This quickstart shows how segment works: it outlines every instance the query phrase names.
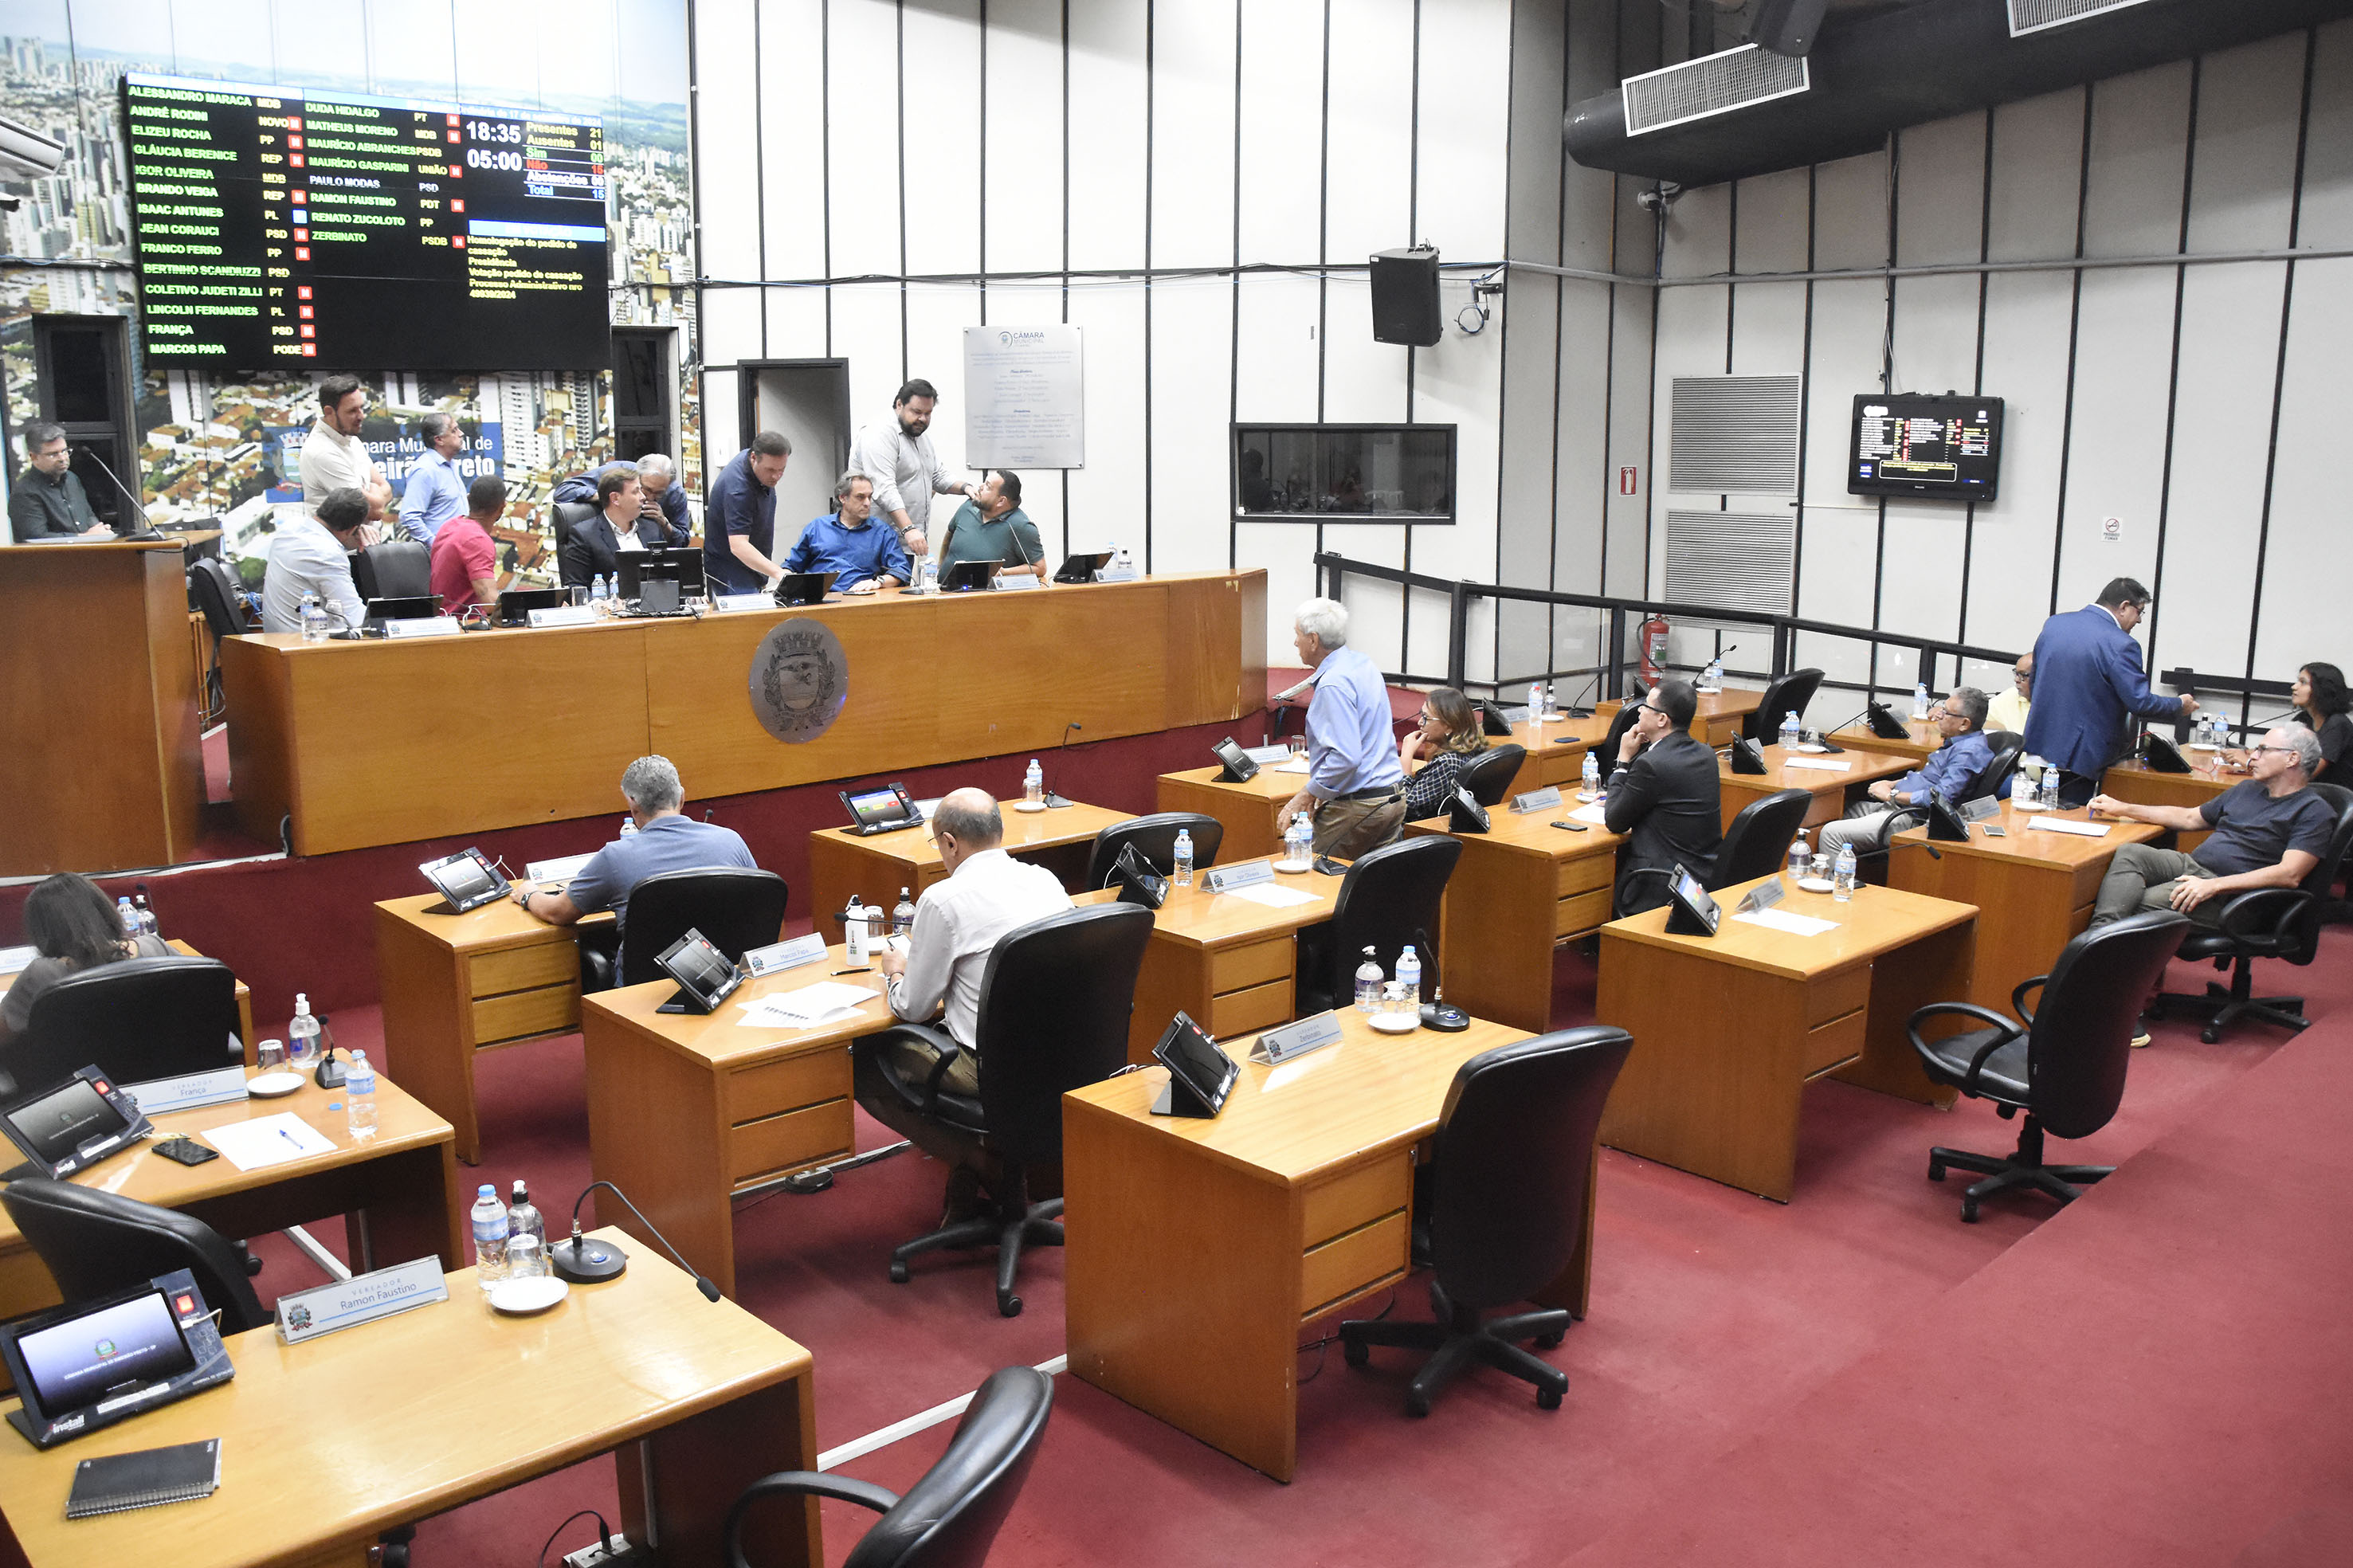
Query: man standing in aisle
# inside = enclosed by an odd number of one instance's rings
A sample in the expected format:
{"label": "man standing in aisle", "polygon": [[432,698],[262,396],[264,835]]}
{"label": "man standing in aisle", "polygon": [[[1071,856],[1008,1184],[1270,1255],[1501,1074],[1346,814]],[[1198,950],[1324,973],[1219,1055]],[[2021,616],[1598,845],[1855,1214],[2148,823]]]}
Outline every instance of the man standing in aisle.
{"label": "man standing in aisle", "polygon": [[2013,668],[2013,686],[1990,699],[1986,722],[1988,731],[2000,731],[2023,736],[2031,711],[2033,654],[2030,651],[2019,657]]}
{"label": "man standing in aisle", "polygon": [[1021,482],[1018,475],[1007,470],[990,471],[957,510],[942,536],[938,570],[943,575],[959,562],[997,560],[1004,563],[999,574],[1035,574],[1042,584],[1048,578],[1040,537],[1034,522],[1020,510]]}
{"label": "man standing in aisle", "polygon": [[314,512],[322,499],[336,489],[348,488],[360,491],[367,509],[361,544],[381,543],[385,534],[378,525],[392,500],[391,487],[358,437],[365,420],[368,398],[360,378],[344,373],[326,376],[318,388],[320,414],[306,437],[300,454],[298,478],[307,504]]}
{"label": "man standing in aisle", "polygon": [[426,415],[421,422],[421,435],[427,448],[406,479],[397,521],[403,538],[430,546],[442,525],[465,510],[468,489],[451,462],[465,445],[465,437],[454,416],[438,411]]}
{"label": "man standing in aisle", "polygon": [[2134,578],[2111,580],[2092,605],[2048,618],[2031,652],[2037,689],[2024,733],[2025,750],[2061,768],[2060,802],[2064,808],[2082,806],[2097,792],[2105,770],[2130,750],[2126,715],[2171,721],[2196,711],[2197,699],[2152,694],[2146,679],[2141,649],[2131,635],[2146,616],[2152,595]]}
{"label": "man standing in aisle", "polygon": [[834,573],[836,589],[846,592],[866,582],[891,578],[903,585],[913,579],[913,567],[893,530],[871,521],[872,484],[865,475],[844,472],[836,484],[837,512],[810,521],[785,559],[787,573]]}
{"label": "man standing in aisle", "polygon": [[468,491],[468,512],[451,519],[438,530],[429,548],[430,587],[438,598],[443,615],[458,616],[475,604],[494,604],[497,595],[497,545],[490,531],[503,515],[508,493],[503,480],[494,474],[476,478]]}
{"label": "man standing in aisle", "polygon": [[47,422],[27,425],[24,438],[29,466],[18,478],[10,493],[9,510],[15,538],[19,544],[50,538],[108,537],[112,531],[96,517],[79,477],[70,472],[68,439],[61,426]]}
{"label": "man standing in aisle", "polygon": [[1696,689],[1680,679],[1661,679],[1638,707],[1635,721],[1624,731],[1607,784],[1603,823],[1609,831],[1630,836],[1622,849],[1614,907],[1620,916],[1641,912],[1668,902],[1667,879],[1637,873],[1683,868],[1704,884],[1711,877],[1721,844],[1720,773],[1715,751],[1688,732],[1698,705]]}
{"label": "man standing in aisle", "polygon": [[705,575],[711,595],[756,591],[774,584],[783,573],[774,560],[775,486],[784,474],[791,450],[790,442],[778,431],[761,431],[748,448],[731,458],[711,487],[705,506]]}
{"label": "man standing in aisle", "polygon": [[1388,690],[1377,668],[1366,655],[1345,647],[1349,612],[1335,601],[1316,597],[1302,604],[1294,616],[1294,645],[1303,664],[1312,669],[1314,690],[1305,720],[1309,782],[1278,812],[1277,831],[1287,830],[1293,817],[1305,811],[1314,825],[1314,851],[1349,860],[1397,839],[1404,818],[1405,778],[1395,739]]}
{"label": "man standing in aisle", "polygon": [[932,495],[941,494],[974,495],[971,485],[948,479],[927,433],[938,395],[929,382],[916,378],[903,384],[893,401],[893,418],[861,428],[852,444],[849,470],[868,476],[874,483],[876,509],[893,525],[911,556],[926,554]]}

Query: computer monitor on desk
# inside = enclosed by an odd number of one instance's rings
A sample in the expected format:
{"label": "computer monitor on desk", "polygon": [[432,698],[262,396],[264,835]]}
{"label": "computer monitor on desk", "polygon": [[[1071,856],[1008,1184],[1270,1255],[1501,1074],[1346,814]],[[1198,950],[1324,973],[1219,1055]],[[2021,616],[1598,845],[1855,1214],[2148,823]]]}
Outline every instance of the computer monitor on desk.
{"label": "computer monitor on desk", "polygon": [[500,626],[521,626],[528,624],[531,611],[540,609],[553,609],[569,606],[573,601],[570,588],[549,588],[508,590],[500,594],[497,603],[497,619]]}
{"label": "computer monitor on desk", "polygon": [[705,583],[702,551],[693,548],[668,548],[638,552],[622,552],[617,558],[620,598],[633,601],[642,597],[642,583],[649,579],[667,579],[677,583],[681,599],[704,597]]}
{"label": "computer monitor on desk", "polygon": [[440,614],[438,597],[431,595],[377,598],[367,601],[364,625],[379,626],[387,621],[433,618]]}

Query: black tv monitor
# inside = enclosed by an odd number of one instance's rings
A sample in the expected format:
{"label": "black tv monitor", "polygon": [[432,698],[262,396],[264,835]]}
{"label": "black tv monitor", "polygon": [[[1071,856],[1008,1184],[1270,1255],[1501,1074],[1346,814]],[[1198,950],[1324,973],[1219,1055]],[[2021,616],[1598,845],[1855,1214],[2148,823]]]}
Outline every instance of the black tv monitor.
{"label": "black tv monitor", "polygon": [[1997,497],[2005,400],[1986,396],[1865,394],[1855,396],[1846,489],[1850,494],[1931,498],[1968,502],[1990,501]]}
{"label": "black tv monitor", "polygon": [[634,601],[642,597],[642,584],[649,579],[668,579],[677,582],[681,598],[702,597],[704,593],[704,562],[702,550],[692,547],[676,547],[620,552],[616,559],[622,599]]}

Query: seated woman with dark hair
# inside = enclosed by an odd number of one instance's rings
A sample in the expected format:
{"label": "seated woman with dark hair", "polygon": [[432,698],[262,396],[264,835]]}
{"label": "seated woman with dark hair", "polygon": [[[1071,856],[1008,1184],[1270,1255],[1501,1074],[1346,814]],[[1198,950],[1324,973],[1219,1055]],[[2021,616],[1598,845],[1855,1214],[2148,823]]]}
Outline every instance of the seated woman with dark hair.
{"label": "seated woman with dark hair", "polygon": [[[1405,737],[1399,746],[1400,763],[1410,772],[1407,785],[1405,819],[1417,820],[1442,814],[1453,792],[1456,777],[1464,765],[1489,748],[1479,709],[1459,690],[1441,686],[1428,692],[1416,729]],[[1417,757],[1427,759],[1415,770]]]}
{"label": "seated woman with dark hair", "polygon": [[2296,721],[2316,731],[2323,754],[2323,764],[2312,776],[2312,781],[2353,786],[2353,696],[2339,668],[2330,663],[2311,663],[2301,668],[2290,695],[2296,709]]}
{"label": "seated woman with dark hair", "polygon": [[117,908],[87,877],[68,873],[49,877],[36,887],[26,900],[24,915],[26,935],[39,954],[0,996],[0,1041],[26,1030],[33,1004],[39,994],[75,972],[135,956],[171,956],[172,950],[158,936],[130,936],[123,929]]}

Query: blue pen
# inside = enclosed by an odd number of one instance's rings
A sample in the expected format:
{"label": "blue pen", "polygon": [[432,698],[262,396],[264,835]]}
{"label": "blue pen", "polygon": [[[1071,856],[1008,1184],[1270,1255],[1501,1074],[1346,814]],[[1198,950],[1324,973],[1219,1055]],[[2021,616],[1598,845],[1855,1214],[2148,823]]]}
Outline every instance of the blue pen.
{"label": "blue pen", "polygon": [[283,1139],[295,1147],[299,1154],[303,1152],[302,1147],[299,1142],[293,1139],[290,1131],[281,1126],[278,1130]]}

